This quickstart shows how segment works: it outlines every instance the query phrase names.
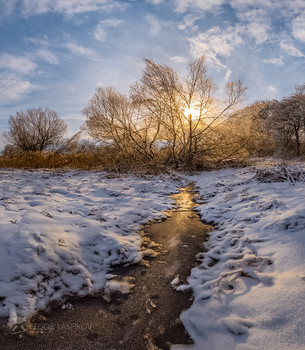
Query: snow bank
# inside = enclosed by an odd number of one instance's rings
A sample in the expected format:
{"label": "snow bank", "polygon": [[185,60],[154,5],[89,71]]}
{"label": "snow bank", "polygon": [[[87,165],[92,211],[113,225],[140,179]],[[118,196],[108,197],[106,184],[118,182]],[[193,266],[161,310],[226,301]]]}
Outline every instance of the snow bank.
{"label": "snow bank", "polygon": [[0,170],[0,179],[0,316],[8,317],[11,325],[17,322],[17,317],[28,317],[39,309],[43,309],[51,301],[60,299],[65,295],[83,296],[99,290],[105,286],[109,289],[112,285],[106,280],[112,275],[107,275],[110,266],[121,263],[138,262],[142,257],[140,250],[141,239],[137,232],[140,225],[163,215],[162,211],[167,209],[173,204],[168,194],[177,191],[178,180],[168,176],[139,178],[122,176],[117,177],[98,172],[39,172]]}
{"label": "snow bank", "polygon": [[[197,183],[201,195],[207,200],[207,204],[198,207],[203,220],[217,222],[218,228],[210,234],[210,238],[206,246],[207,251],[198,255],[201,260],[200,266],[193,269],[186,286],[179,286],[178,290],[192,288],[195,296],[195,301],[191,308],[183,313],[181,317],[187,330],[196,343],[191,346],[175,346],[171,349],[247,350],[254,349],[305,349],[305,343],[305,215],[305,182],[290,181],[289,177],[283,182],[261,183],[257,179],[256,169],[246,169],[238,170],[230,169],[201,174],[190,178]],[[298,173],[295,168],[288,173]],[[277,170],[271,167],[269,173]]]}

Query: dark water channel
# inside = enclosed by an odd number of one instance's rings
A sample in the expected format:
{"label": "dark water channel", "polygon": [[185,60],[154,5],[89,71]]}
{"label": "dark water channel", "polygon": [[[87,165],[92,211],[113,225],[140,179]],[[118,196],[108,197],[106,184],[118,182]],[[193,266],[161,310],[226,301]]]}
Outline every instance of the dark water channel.
{"label": "dark water channel", "polygon": [[54,308],[50,311],[41,313],[33,318],[29,324],[25,325],[26,331],[21,334],[13,335],[2,328],[0,332],[0,349],[11,350],[39,350],[82,350],[86,349],[125,350],[146,350],[169,349],[172,344],[188,344],[192,342],[179,319],[181,312],[192,305],[192,296],[190,292],[178,292],[171,287],[171,282],[178,274],[180,283],[185,283],[192,267],[196,265],[195,255],[203,250],[203,244],[211,227],[202,223],[198,215],[193,209],[196,203],[192,200],[196,195],[191,184],[173,196],[176,202],[176,207],[168,213],[168,217],[165,221],[152,223],[143,227],[141,233],[143,240],[142,250],[153,249],[153,256],[147,256],[142,263],[125,267],[117,267],[111,272],[118,276],[115,279],[132,282],[134,287],[129,294],[114,293],[108,298],[112,299],[108,303],[103,295],[70,300],[72,307],[64,310],[60,307]]}

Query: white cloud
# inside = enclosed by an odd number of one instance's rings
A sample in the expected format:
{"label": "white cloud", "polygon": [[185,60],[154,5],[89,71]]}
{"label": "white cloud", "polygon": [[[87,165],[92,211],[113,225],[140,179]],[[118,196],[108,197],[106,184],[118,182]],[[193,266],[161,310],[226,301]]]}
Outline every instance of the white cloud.
{"label": "white cloud", "polygon": [[106,41],[107,37],[107,29],[110,28],[115,28],[122,24],[123,22],[122,20],[113,18],[114,19],[109,19],[101,21],[94,29],[93,34],[96,39],[102,42]]}
{"label": "white cloud", "polygon": [[269,85],[268,88],[269,91],[272,92],[276,92],[277,90],[273,85]]}
{"label": "white cloud", "polygon": [[270,35],[271,27],[270,23],[264,21],[258,22],[253,21],[255,22],[248,23],[247,28],[249,36],[255,39],[257,45],[261,44],[270,39]]}
{"label": "white cloud", "polygon": [[96,52],[92,49],[90,48],[86,48],[73,42],[67,42],[64,46],[74,54],[80,56],[85,56],[92,59],[96,60],[97,58]]}
{"label": "white cloud", "polygon": [[38,14],[42,14],[50,12],[60,13],[68,16],[72,16],[76,14],[81,13],[97,11],[106,11],[115,9],[119,9],[121,10],[125,9],[128,5],[127,3],[123,3],[116,0],[21,0],[20,6],[24,15],[29,16]]}
{"label": "white cloud", "polygon": [[156,5],[160,4],[164,2],[164,0],[147,0],[148,3],[152,3],[152,4]]}
{"label": "white cloud", "polygon": [[230,69],[228,69],[225,76],[225,81],[227,82],[229,79],[232,73],[232,70]]}
{"label": "white cloud", "polygon": [[55,50],[58,46],[58,44],[57,40],[51,40],[46,36],[41,37],[43,38],[35,37],[25,37],[24,40],[28,45],[28,43],[33,44],[33,45],[39,47],[32,53],[27,56],[29,56],[35,61],[42,60],[48,63],[53,64],[58,64],[59,60],[57,56],[54,52],[51,51],[51,49]]}
{"label": "white cloud", "polygon": [[268,9],[278,6],[279,2],[282,2],[282,0],[278,1],[280,0],[230,0],[230,5],[234,8],[242,11],[247,9],[251,7],[254,8],[259,9],[257,8],[264,9],[262,8]]}
{"label": "white cloud", "polygon": [[239,26],[234,27],[229,27],[222,29],[219,27],[214,27],[208,31],[204,33],[200,33],[198,36],[190,38],[189,39],[191,46],[191,53],[196,57],[205,56],[209,62],[215,65],[225,68],[225,65],[221,61],[219,57],[220,56],[226,57],[230,56],[233,50],[244,42],[242,36],[244,29]]}
{"label": "white cloud", "polygon": [[296,15],[298,16],[305,11],[305,4],[304,0],[242,0],[229,0],[231,6],[237,11],[237,15],[239,18],[243,17],[246,13],[251,12],[259,12],[261,17],[268,19],[276,16],[281,19],[286,19],[288,24]]}
{"label": "white cloud", "polygon": [[305,42],[305,12],[304,14],[297,17],[292,21],[292,31],[295,38],[300,41]]}
{"label": "white cloud", "polygon": [[23,56],[15,56],[5,53],[0,55],[0,68],[9,70],[24,74],[28,74],[36,69],[36,65],[34,62],[27,58]]}
{"label": "white cloud", "polygon": [[38,49],[35,53],[37,56],[48,63],[53,64],[58,64],[59,62],[57,56],[49,50],[47,49],[45,49],[41,48],[43,49]]}
{"label": "white cloud", "polygon": [[[305,42],[305,4],[304,0],[233,0],[229,0],[231,7],[236,11],[236,15],[240,20],[248,29],[248,35],[256,39],[256,45],[261,44],[269,40],[274,40],[283,29],[278,27],[275,20],[273,28],[271,19],[278,19],[287,23],[285,24],[291,24],[291,30],[294,37],[298,40]],[[281,49],[292,56],[301,57],[304,55],[294,45],[290,38],[289,40],[282,40],[280,43]]]}
{"label": "white cloud", "polygon": [[10,103],[19,99],[25,94],[33,89],[39,87],[33,85],[26,76],[35,72],[37,65],[34,61],[38,56],[37,53],[33,54],[28,54],[27,57],[23,56],[15,56],[5,53],[0,54],[0,104],[2,105]]}
{"label": "white cloud", "polygon": [[281,57],[276,58],[264,59],[263,60],[264,63],[272,64],[276,66],[283,66],[284,64],[283,58]]}
{"label": "white cloud", "polygon": [[105,42],[106,40],[107,35],[106,32],[105,28],[100,24],[96,26],[93,33],[94,36],[98,41]]}
{"label": "white cloud", "polygon": [[284,17],[289,16],[293,16],[298,15],[305,10],[305,4],[304,0],[292,0],[294,1],[288,0],[283,0],[280,2],[282,5],[282,13]]}
{"label": "white cloud", "polygon": [[16,75],[17,74],[3,74],[1,75],[0,76],[0,100],[3,105],[17,100],[24,94],[29,91],[33,88],[32,84],[27,80],[24,80]]}
{"label": "white cloud", "polygon": [[202,17],[202,16],[198,14],[189,13],[185,15],[182,22],[178,24],[178,28],[181,30],[185,30],[189,28],[194,31],[198,29],[198,26],[196,25],[196,21],[200,20]]}
{"label": "white cloud", "polygon": [[150,25],[150,34],[152,35],[156,35],[160,33],[162,26],[159,20],[156,16],[152,15],[147,15],[145,18],[147,23]]}
{"label": "white cloud", "polygon": [[272,1],[248,0],[243,1],[237,0],[232,0],[231,5],[236,11],[236,15],[240,20],[247,30],[247,34],[250,38],[254,38],[257,45],[261,44],[270,39],[272,34],[271,27],[271,18],[270,11],[274,10]]}
{"label": "white cloud", "polygon": [[1,11],[4,15],[8,15],[12,12],[18,1],[19,0],[0,0],[0,5]]}
{"label": "white cloud", "polygon": [[46,37],[41,38],[33,37],[25,37],[24,40],[26,43],[30,43],[38,46],[42,48],[42,47],[47,48],[51,46],[51,44],[50,40]]}
{"label": "white cloud", "polygon": [[210,11],[222,5],[225,1],[223,0],[174,0],[174,1],[176,5],[176,11],[182,13],[188,11],[186,10],[199,9],[203,11]]}
{"label": "white cloud", "polygon": [[181,56],[174,56],[170,58],[170,60],[178,63],[186,63],[187,61],[187,59],[185,57]]}
{"label": "white cloud", "polygon": [[[236,11],[237,17],[245,24],[249,27],[249,34],[256,38],[257,44],[260,44],[271,38],[271,18],[276,18],[291,24],[291,29],[293,34],[296,39],[305,42],[305,4],[304,0],[230,0],[230,4]],[[276,27],[273,28],[274,35],[278,33],[279,29]]]}
{"label": "white cloud", "polygon": [[299,57],[304,57],[304,55],[300,50],[295,47],[292,41],[288,38],[287,39],[283,39],[280,43],[280,46],[283,51],[292,56]]}

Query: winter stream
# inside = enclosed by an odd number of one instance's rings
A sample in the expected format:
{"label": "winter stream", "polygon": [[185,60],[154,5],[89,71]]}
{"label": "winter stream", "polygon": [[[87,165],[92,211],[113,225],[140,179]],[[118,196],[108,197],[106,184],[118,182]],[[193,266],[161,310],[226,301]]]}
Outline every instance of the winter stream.
{"label": "winter stream", "polygon": [[7,334],[2,341],[0,348],[8,350],[51,349],[57,350],[88,349],[122,350],[169,349],[172,344],[191,344],[192,342],[179,319],[181,312],[192,305],[192,296],[190,292],[179,292],[175,290],[174,285],[186,282],[191,270],[196,264],[196,254],[203,251],[203,244],[211,227],[202,223],[194,208],[196,205],[194,201],[195,195],[194,188],[191,184],[173,196],[176,203],[175,207],[167,213],[167,219],[163,221],[157,221],[143,226],[140,233],[143,241],[142,248],[144,258],[139,264],[113,268],[111,272],[116,276],[112,283],[113,288],[107,293],[83,298],[67,300],[65,307],[55,305],[48,311],[41,312],[25,325],[22,333],[17,335]]}

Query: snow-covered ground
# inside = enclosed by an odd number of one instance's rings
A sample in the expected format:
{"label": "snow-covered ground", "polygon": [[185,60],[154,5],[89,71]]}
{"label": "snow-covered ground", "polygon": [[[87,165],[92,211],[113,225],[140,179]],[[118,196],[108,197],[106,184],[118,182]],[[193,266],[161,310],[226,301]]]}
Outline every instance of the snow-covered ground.
{"label": "snow-covered ground", "polygon": [[[189,181],[195,181],[201,195],[208,203],[197,207],[203,219],[218,224],[206,245],[207,251],[199,255],[200,265],[193,269],[187,285],[174,287],[181,290],[192,288],[195,298],[193,306],[181,315],[186,328],[196,343],[191,346],[175,346],[171,349],[205,350],[305,349],[305,193],[304,168],[298,171],[296,164],[290,168],[299,181],[294,182],[289,173],[283,173],[283,182],[262,183],[263,176],[256,176],[256,169],[252,168],[219,170],[189,177]],[[182,185],[177,178],[170,176],[147,177],[113,176],[99,172],[59,172],[0,170],[0,316],[9,317],[10,324],[14,324],[20,318],[32,315],[36,310],[45,308],[50,301],[59,300],[65,295],[86,295],[104,288],[113,288],[108,267],[120,263],[138,262],[142,257],[140,248],[141,240],[138,231],[141,224],[158,217],[173,204],[168,194],[175,192]],[[266,165],[271,180],[276,167]]]}
{"label": "snow-covered ground", "polygon": [[[171,349],[246,350],[259,349],[263,350],[305,349],[305,190],[304,175],[304,169],[298,172],[297,165],[290,167],[301,181],[295,182],[291,181],[264,183],[257,180],[254,169],[230,169],[210,172],[191,177],[199,187],[200,193],[208,204],[197,207],[203,219],[217,223],[217,229],[210,234],[210,238],[206,246],[207,251],[197,256],[202,260],[200,266],[193,269],[188,286],[180,286],[181,290],[191,287],[194,291],[195,299],[193,306],[183,313],[181,317],[190,335],[195,341],[195,346],[175,346]],[[272,174],[277,168],[271,167],[268,172]],[[284,177],[289,178],[285,172]]]}
{"label": "snow-covered ground", "polygon": [[142,178],[123,176],[116,177],[99,172],[60,172],[0,170],[0,316],[9,317],[9,324],[13,325],[21,318],[31,316],[36,310],[45,308],[50,301],[59,300],[65,295],[83,296],[111,286],[109,267],[118,263],[138,262],[142,257],[140,249],[141,239],[138,233],[140,225],[154,218],[161,217],[163,211],[171,207],[172,201],[167,194],[175,192],[180,185],[177,178],[167,176],[149,177]]}

